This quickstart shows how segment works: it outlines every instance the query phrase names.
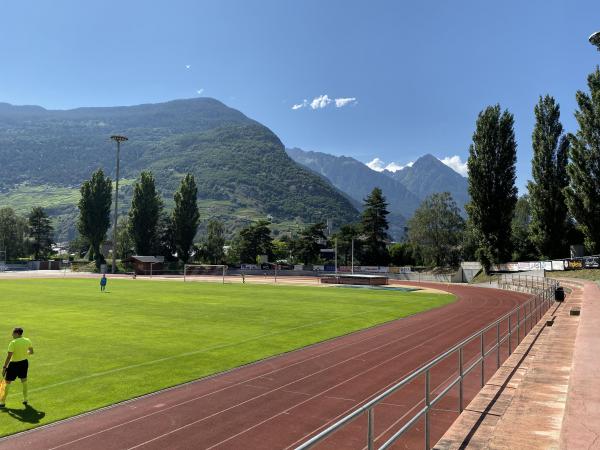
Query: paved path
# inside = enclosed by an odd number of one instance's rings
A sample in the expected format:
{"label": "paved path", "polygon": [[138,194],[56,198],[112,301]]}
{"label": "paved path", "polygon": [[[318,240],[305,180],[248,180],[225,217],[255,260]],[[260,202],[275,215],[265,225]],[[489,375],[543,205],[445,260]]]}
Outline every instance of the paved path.
{"label": "paved path", "polygon": [[600,449],[600,360],[599,356],[600,344],[600,288],[597,283],[583,282],[583,292],[580,291],[581,299],[581,315],[577,334],[566,407],[566,412],[561,435],[561,448],[570,449]]}
{"label": "paved path", "polygon": [[[276,449],[293,447],[401,379],[418,367],[524,301],[528,295],[463,286],[442,286],[460,298],[453,304],[329,341],[192,383],[19,435],[0,441],[0,448],[16,450],[55,449],[201,449]],[[391,399],[376,412],[376,433],[381,443],[389,434],[389,430],[419,406],[423,395],[423,386],[417,383]],[[327,443],[330,448],[360,447],[365,437],[365,424],[358,420],[347,432],[336,435]],[[435,415],[434,440],[440,436],[458,414],[449,407],[441,404]],[[432,379],[432,387],[439,390],[456,369],[455,361],[449,361]],[[466,386],[466,398],[472,398],[478,392],[478,385]],[[465,361],[474,358],[478,350],[476,345],[472,356],[465,354]],[[423,284],[440,289],[440,284]],[[423,435],[419,433],[416,438],[419,442]]]}

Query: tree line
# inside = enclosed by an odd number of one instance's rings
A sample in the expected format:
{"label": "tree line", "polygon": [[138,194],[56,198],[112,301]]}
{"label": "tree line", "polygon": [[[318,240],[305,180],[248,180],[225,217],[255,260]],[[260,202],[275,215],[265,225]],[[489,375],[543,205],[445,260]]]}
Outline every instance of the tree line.
{"label": "tree line", "polygon": [[467,217],[462,223],[454,204],[446,194],[437,194],[426,200],[410,221],[407,243],[415,255],[420,253],[426,261],[439,263],[448,258],[477,259],[488,272],[492,264],[516,260],[565,258],[569,256],[569,244],[584,244],[588,254],[600,254],[600,138],[600,68],[588,76],[589,93],[578,91],[576,97],[579,109],[574,113],[579,129],[574,133],[565,133],[560,120],[560,106],[550,94],[540,97],[534,109],[535,124],[532,136],[532,180],[527,183],[527,193],[518,199],[516,184],[516,148],[513,114],[497,105],[487,107],[478,116],[468,159],[468,174],[470,202],[466,207]]}
{"label": "tree line", "polygon": [[52,254],[52,250],[54,230],[49,217],[41,207],[34,207],[27,216],[20,216],[10,207],[0,208],[0,260],[9,261],[15,260],[21,258],[31,258],[35,260],[46,259]]}
{"label": "tree line", "polygon": [[[200,218],[197,202],[198,193],[194,175],[186,174],[182,179],[178,189],[174,195],[174,208],[170,213],[166,211],[162,198],[157,190],[153,173],[144,170],[134,185],[132,200],[128,215],[119,222],[117,228],[117,245],[115,249],[115,257],[123,259],[133,254],[142,255],[162,255],[168,260],[174,260],[175,256],[186,264],[193,254],[193,244]],[[78,205],[79,215],[77,226],[84,247],[89,246],[88,258],[95,261],[98,267],[106,262],[100,246],[106,239],[111,222],[110,218],[112,199],[112,180],[99,168],[81,187],[81,197]]]}

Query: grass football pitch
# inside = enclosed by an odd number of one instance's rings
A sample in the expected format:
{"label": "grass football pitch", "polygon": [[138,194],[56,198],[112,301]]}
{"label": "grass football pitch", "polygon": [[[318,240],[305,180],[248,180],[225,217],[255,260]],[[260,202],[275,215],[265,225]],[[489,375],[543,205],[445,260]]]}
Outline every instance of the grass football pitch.
{"label": "grass football pitch", "polygon": [[27,279],[23,280],[0,280],[0,345],[2,362],[14,326],[21,326],[33,343],[35,354],[30,358],[29,385],[30,408],[23,408],[20,381],[13,382],[7,401],[7,409],[0,412],[0,435],[7,435],[208,375],[381,323],[444,305],[454,300],[453,295],[378,290],[291,286],[130,280],[109,280],[107,293],[100,293],[98,279],[45,280]]}

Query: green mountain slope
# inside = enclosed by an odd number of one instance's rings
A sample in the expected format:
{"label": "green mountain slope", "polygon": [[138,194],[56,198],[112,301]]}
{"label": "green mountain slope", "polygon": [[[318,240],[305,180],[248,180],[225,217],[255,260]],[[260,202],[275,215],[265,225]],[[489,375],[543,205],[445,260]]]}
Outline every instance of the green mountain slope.
{"label": "green mountain slope", "polygon": [[14,206],[19,211],[36,204],[40,188],[52,199],[45,203],[51,214],[58,216],[62,238],[72,237],[76,209],[73,201],[80,183],[100,166],[114,178],[115,148],[109,137],[115,133],[127,135],[130,140],[123,144],[121,154],[121,177],[125,179],[122,198],[123,212],[129,207],[131,185],[142,169],[153,170],[168,206],[181,177],[187,172],[193,173],[197,179],[203,219],[217,217],[228,222],[231,229],[270,214],[276,223],[309,222],[332,218],[338,223],[355,220],[357,212],[352,203],[322,178],[297,164],[288,157],[280,140],[266,127],[214,99],[200,98],[128,107],[82,108],[64,111],[53,111],[34,106],[14,106],[0,103],[0,206]]}

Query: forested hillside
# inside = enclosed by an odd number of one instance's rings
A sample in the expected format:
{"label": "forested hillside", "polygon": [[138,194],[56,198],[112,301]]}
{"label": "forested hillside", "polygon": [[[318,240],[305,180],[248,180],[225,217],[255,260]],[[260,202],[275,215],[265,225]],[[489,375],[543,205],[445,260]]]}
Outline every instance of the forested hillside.
{"label": "forested hillside", "polygon": [[182,176],[188,171],[194,174],[198,184],[203,218],[216,217],[226,221],[230,228],[270,215],[276,223],[311,222],[331,218],[340,223],[354,220],[358,215],[351,202],[322,178],[292,161],[286,154],[278,137],[264,126],[214,99],[201,98],[125,107],[84,108],[62,111],[47,110],[36,106],[14,106],[0,103],[0,206],[12,206],[20,212],[41,202],[58,221],[61,238],[73,237],[77,192],[81,182],[100,166],[114,179],[115,163],[115,145],[110,140],[111,134],[125,134],[130,140],[121,146],[121,176],[123,180],[123,210],[127,209],[131,191],[129,187],[142,169],[153,170],[168,207],[172,195]]}

